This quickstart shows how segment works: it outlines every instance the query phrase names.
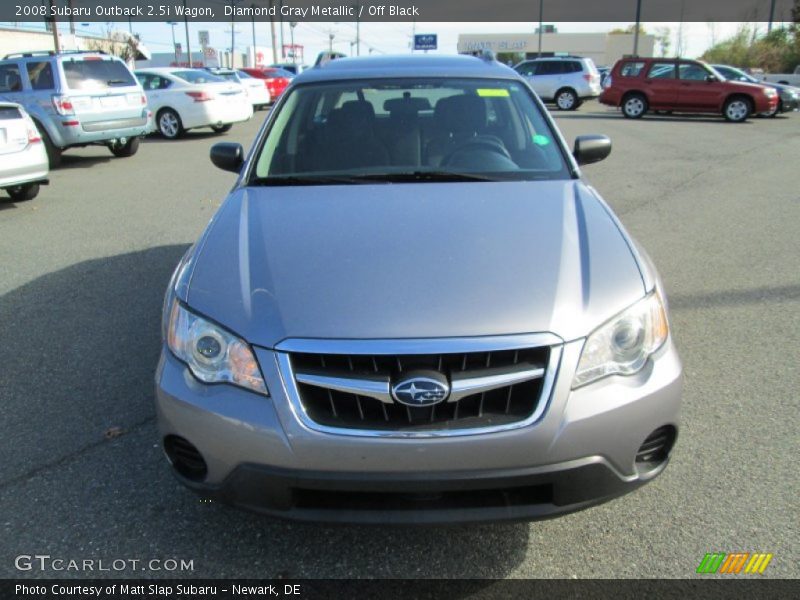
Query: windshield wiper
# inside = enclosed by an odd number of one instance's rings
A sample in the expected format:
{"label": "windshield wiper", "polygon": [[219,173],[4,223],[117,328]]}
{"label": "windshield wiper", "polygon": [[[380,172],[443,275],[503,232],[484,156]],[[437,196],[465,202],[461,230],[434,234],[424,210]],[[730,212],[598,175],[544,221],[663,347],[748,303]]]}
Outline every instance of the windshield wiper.
{"label": "windshield wiper", "polygon": [[423,182],[429,181],[444,182],[453,182],[478,181],[482,182],[497,181],[503,181],[499,178],[478,174],[444,171],[414,171],[409,172],[342,175],[276,176],[256,178],[250,181],[249,185],[256,186],[291,186],[314,185],[366,184],[379,182],[388,183]]}

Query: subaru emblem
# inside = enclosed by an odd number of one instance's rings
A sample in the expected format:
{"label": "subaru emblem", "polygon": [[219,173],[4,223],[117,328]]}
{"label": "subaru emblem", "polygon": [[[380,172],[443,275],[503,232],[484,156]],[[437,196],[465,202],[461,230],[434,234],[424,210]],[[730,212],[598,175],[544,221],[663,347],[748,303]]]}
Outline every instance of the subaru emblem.
{"label": "subaru emblem", "polygon": [[435,371],[411,371],[403,374],[392,386],[391,391],[392,397],[399,403],[413,407],[426,407],[435,405],[443,401],[449,396],[450,386],[445,376]]}

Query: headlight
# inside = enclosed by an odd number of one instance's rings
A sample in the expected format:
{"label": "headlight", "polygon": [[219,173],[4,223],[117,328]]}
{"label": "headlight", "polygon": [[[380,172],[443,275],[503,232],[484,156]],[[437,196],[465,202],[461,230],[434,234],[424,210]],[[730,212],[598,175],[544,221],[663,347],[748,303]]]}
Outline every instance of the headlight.
{"label": "headlight", "polygon": [[646,363],[649,356],[663,345],[668,335],[668,323],[662,299],[657,291],[641,300],[590,334],[585,344],[573,382],[573,389],[613,374],[630,375],[640,371]]}
{"label": "headlight", "polygon": [[769,97],[777,96],[778,95],[777,91],[773,88],[764,88],[765,95]]}
{"label": "headlight", "polygon": [[231,383],[267,396],[268,391],[253,352],[247,343],[233,334],[187,310],[177,300],[173,300],[166,329],[167,345],[177,358],[186,363],[196,378],[207,383]]}

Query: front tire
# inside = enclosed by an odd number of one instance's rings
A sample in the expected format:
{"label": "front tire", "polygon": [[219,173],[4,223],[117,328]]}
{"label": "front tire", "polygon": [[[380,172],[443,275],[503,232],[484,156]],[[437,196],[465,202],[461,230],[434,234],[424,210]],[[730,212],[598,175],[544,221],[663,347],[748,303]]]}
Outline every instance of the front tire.
{"label": "front tire", "polygon": [[38,194],[41,186],[37,183],[31,183],[7,188],[6,189],[13,202],[17,202],[31,200],[35,198]]}
{"label": "front tire", "polygon": [[114,156],[123,158],[135,155],[139,148],[140,141],[138,137],[130,138],[125,144],[113,144],[108,147]]}
{"label": "front tire", "polygon": [[640,94],[633,94],[628,96],[623,100],[622,109],[623,114],[626,118],[635,119],[641,118],[648,111],[648,103],[646,98]]}
{"label": "front tire", "polygon": [[183,135],[184,131],[180,117],[173,109],[165,108],[158,113],[157,121],[159,131],[164,138],[172,140],[180,137]]}
{"label": "front tire", "polygon": [[232,124],[225,124],[223,125],[212,125],[211,127],[214,132],[219,133],[224,133],[228,131],[232,128]]}
{"label": "front tire", "polygon": [[577,109],[579,102],[577,95],[574,90],[567,88],[558,91],[555,96],[555,103],[559,110],[568,111]]}
{"label": "front tire", "polygon": [[746,121],[752,111],[752,104],[747,98],[739,96],[727,100],[723,108],[723,115],[729,122],[740,123]]}

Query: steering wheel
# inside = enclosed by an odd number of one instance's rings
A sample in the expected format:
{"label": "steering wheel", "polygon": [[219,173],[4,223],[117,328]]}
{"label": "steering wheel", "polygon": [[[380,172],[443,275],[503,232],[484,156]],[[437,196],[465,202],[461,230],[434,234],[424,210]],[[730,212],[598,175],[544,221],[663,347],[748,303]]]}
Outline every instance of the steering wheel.
{"label": "steering wheel", "polygon": [[480,136],[471,139],[460,145],[444,157],[440,163],[443,167],[451,165],[459,154],[482,150],[498,154],[511,161],[514,161],[503,143],[499,138],[492,136]]}

